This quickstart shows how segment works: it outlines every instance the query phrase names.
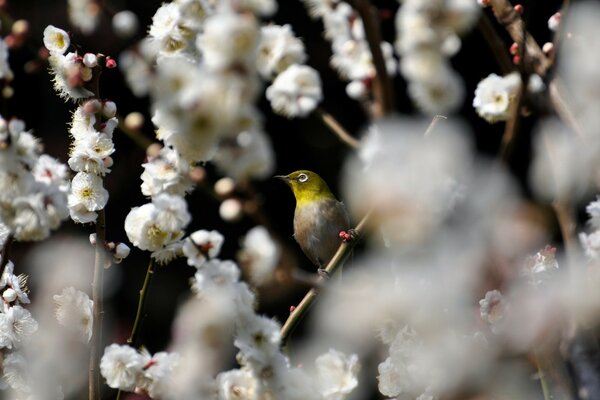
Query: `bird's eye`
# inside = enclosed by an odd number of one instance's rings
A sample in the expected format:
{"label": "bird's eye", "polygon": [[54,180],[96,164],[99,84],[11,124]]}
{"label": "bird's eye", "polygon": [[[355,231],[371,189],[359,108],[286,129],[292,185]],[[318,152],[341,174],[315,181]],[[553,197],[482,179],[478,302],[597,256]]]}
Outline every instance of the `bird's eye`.
{"label": "bird's eye", "polygon": [[308,176],[306,174],[302,173],[303,174],[299,174],[297,179],[298,179],[299,182],[303,183],[307,181],[308,180]]}

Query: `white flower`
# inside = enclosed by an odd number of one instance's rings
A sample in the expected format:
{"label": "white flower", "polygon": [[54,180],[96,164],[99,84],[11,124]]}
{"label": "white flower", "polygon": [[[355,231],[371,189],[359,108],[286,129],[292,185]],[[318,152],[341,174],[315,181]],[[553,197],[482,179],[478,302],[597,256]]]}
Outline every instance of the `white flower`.
{"label": "white flower", "polygon": [[303,42],[295,37],[290,25],[285,25],[281,26],[277,25],[266,25],[261,28],[261,39],[258,46],[256,63],[258,72],[266,79],[270,79],[283,71],[292,64],[301,64],[305,62],[306,56]]}
{"label": "white flower", "polygon": [[70,39],[68,34],[63,30],[56,27],[52,25],[48,25],[44,30],[43,34],[43,38],[44,46],[52,53],[64,54],[70,45]]}
{"label": "white flower", "polygon": [[[156,251],[181,238],[183,234],[183,230],[168,230],[169,227],[179,228],[182,223],[188,220],[187,207],[183,210],[169,210],[168,208],[164,211],[159,209],[155,203],[148,203],[138,207],[134,207],[127,216],[125,220],[125,230],[128,237],[132,244],[142,250]],[[161,225],[163,223],[169,224],[167,226]]]}
{"label": "white flower", "polygon": [[247,233],[242,242],[242,248],[239,254],[240,262],[249,270],[251,279],[255,284],[260,285],[266,282],[271,278],[279,260],[281,252],[280,248],[270,235],[265,227],[261,226],[256,226]]}
{"label": "white flower", "polygon": [[138,32],[139,22],[136,14],[131,11],[127,10],[123,10],[115,14],[112,19],[112,26],[115,33],[120,37],[125,39],[129,38],[133,36]]}
{"label": "white flower", "polygon": [[169,263],[176,258],[183,256],[183,241],[175,239],[175,241],[167,243],[161,248],[152,252],[151,256],[157,263],[161,265],[165,265]]}
{"label": "white flower", "polygon": [[201,295],[216,287],[220,289],[230,286],[239,281],[240,271],[238,267],[234,262],[227,260],[223,261],[214,259],[208,261],[203,264],[202,268],[197,271],[194,277],[191,281],[193,293]]}
{"label": "white flower", "polygon": [[244,365],[248,364],[259,369],[263,366],[268,365],[275,356],[279,353],[279,349],[281,342],[280,325],[272,319],[265,317],[256,315],[248,316],[248,320],[238,324],[234,344],[240,351]]}
{"label": "white flower", "polygon": [[97,175],[104,175],[110,171],[109,166],[106,161],[109,156],[115,152],[113,140],[103,133],[94,131],[87,133],[84,137],[76,139],[70,151],[70,156],[68,163],[72,170],[79,172],[86,172]]}
{"label": "white flower", "polygon": [[53,298],[55,305],[55,314],[59,324],[77,333],[84,342],[89,342],[92,336],[93,310],[93,301],[89,298],[87,294],[72,287],[67,287],[62,290],[61,295],[54,295]]}
{"label": "white flower", "polygon": [[113,260],[115,263],[119,263],[128,256],[130,252],[130,247],[123,243],[118,243],[115,248],[114,251],[113,256]]}
{"label": "white flower", "polygon": [[112,388],[129,391],[133,391],[147,361],[147,357],[143,356],[130,346],[124,345],[112,344],[106,348],[100,362],[100,371],[102,375],[106,380],[107,385]]}
{"label": "white flower", "polygon": [[275,112],[289,118],[306,116],[316,108],[318,103],[322,100],[321,82],[317,71],[310,67],[303,65],[292,65],[283,72],[277,76],[272,85],[267,88],[266,92],[266,96]]}
{"label": "white flower", "polygon": [[202,53],[204,62],[210,69],[221,69],[229,67],[237,63],[244,62],[252,55],[258,40],[258,27],[256,20],[253,16],[233,13],[216,13],[205,21],[204,32],[198,39],[198,46]]}
{"label": "white flower", "polygon": [[386,360],[378,365],[378,389],[383,396],[392,397],[399,395],[403,390],[402,380],[403,381],[402,371],[398,370],[391,357],[388,357]]}
{"label": "white flower", "polygon": [[600,230],[597,230],[589,234],[582,232],[579,235],[579,239],[582,246],[587,256],[592,259],[596,259],[600,258]]}
{"label": "white flower", "polygon": [[177,365],[180,359],[179,355],[175,353],[161,352],[154,354],[144,367],[143,373],[137,383],[137,387],[147,392],[152,399],[159,399],[164,397],[168,392],[169,387],[168,385],[171,374]]}
{"label": "white flower", "polygon": [[156,157],[143,164],[144,171],[141,176],[142,181],[141,188],[142,193],[147,196],[155,196],[163,192],[182,196],[191,190],[193,185],[189,177],[189,164],[182,159],[174,150],[166,146],[161,149],[158,157]]}
{"label": "white flower", "polygon": [[68,14],[71,23],[85,34],[91,34],[96,28],[99,22],[99,18],[101,9],[96,3],[91,0],[68,0]]}
{"label": "white flower", "polygon": [[188,265],[193,266],[200,267],[205,263],[207,259],[216,257],[219,253],[222,245],[224,241],[224,237],[217,231],[198,230],[194,232],[184,241],[183,250],[184,255],[188,258]]}
{"label": "white flower", "polygon": [[164,193],[162,193],[152,198],[152,202],[155,206],[157,210],[155,221],[162,229],[171,232],[176,232],[185,228],[191,220],[191,216],[188,211],[187,204],[183,197]]}
{"label": "white flower", "polygon": [[452,70],[447,69],[445,74],[439,75],[434,79],[423,81],[413,81],[409,83],[408,91],[413,101],[421,111],[430,115],[445,114],[455,111],[461,106],[464,98],[464,92],[463,83],[461,77]]}
{"label": "white flower", "polygon": [[541,276],[553,273],[554,272],[559,269],[559,265],[555,257],[556,255],[556,248],[548,245],[534,255],[527,258],[525,265],[525,273],[532,275],[536,274]]}
{"label": "white flower", "polygon": [[79,59],[76,53],[71,52],[64,55],[57,53],[52,53],[48,59],[54,79],[54,88],[61,97],[69,99],[80,99],[93,96],[93,93],[83,86],[92,78],[92,70],[84,66],[82,60]]}
{"label": "white flower", "polygon": [[221,372],[216,378],[218,391],[218,400],[240,400],[245,399],[249,400],[258,398],[258,391],[259,385],[256,378],[250,370],[244,368]]}
{"label": "white flower", "polygon": [[36,181],[55,186],[61,190],[67,190],[69,185],[68,176],[68,171],[66,166],[56,159],[46,154],[43,154],[39,156],[33,168],[32,173]]}
{"label": "white flower", "polygon": [[360,367],[358,360],[358,356],[355,354],[348,356],[331,348],[327,353],[320,355],[315,361],[318,384],[321,393],[324,399],[331,400],[342,400],[359,385],[357,377]]}
{"label": "white flower", "polygon": [[506,310],[507,308],[506,301],[499,290],[493,290],[487,292],[484,298],[479,301],[481,318],[489,324],[491,330],[495,333],[499,332],[501,322],[506,318]]}
{"label": "white flower", "polygon": [[28,297],[28,291],[27,284],[28,276],[25,274],[15,275],[13,271],[14,271],[14,264],[9,260],[0,279],[0,289],[11,290],[14,294],[14,299],[7,302],[12,302],[16,300],[23,304],[27,304],[31,302]]}
{"label": "white flower", "polygon": [[17,305],[8,308],[4,313],[0,313],[0,348],[6,348],[10,349],[19,347],[19,345],[28,340],[33,333],[38,330],[38,323],[34,320],[29,311],[22,307]]}
{"label": "white flower", "polygon": [[263,179],[273,174],[275,161],[275,157],[270,139],[264,132],[254,129],[239,133],[233,141],[226,141],[220,145],[217,152],[212,160],[223,174],[228,176],[238,181],[252,178],[257,179]]}
{"label": "white flower", "polygon": [[71,192],[68,197],[68,205],[71,213],[71,217],[77,222],[83,223],[88,222],[89,214],[102,209],[105,207],[109,197],[108,192],[102,185],[102,178],[97,175],[84,172],[78,172],[72,180],[71,188]]}
{"label": "white flower", "polygon": [[517,91],[520,85],[520,77],[516,72],[503,77],[501,77],[495,74],[491,74],[486,78],[480,81],[476,89],[473,104],[479,116],[491,123],[507,120],[509,116],[511,105],[514,101]]}

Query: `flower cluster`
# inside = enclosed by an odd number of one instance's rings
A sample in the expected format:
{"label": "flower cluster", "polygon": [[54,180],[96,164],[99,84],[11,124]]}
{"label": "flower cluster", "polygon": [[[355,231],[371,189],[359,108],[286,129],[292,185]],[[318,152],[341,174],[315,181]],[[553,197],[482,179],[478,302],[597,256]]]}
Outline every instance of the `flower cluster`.
{"label": "flower cluster", "polygon": [[191,219],[185,200],[179,196],[162,193],[152,198],[151,202],[132,209],[125,219],[125,231],[132,244],[142,250],[151,251],[153,258],[161,263],[165,263],[182,254],[183,242],[179,239],[183,238],[185,228]]}
{"label": "flower cluster", "polygon": [[3,375],[6,382],[17,398],[26,398],[33,395],[38,383],[33,380],[31,368],[33,364],[27,351],[27,347],[38,328],[38,323],[23,305],[29,303],[27,284],[27,275],[14,275],[14,264],[8,260],[0,279],[0,291],[2,295],[2,305],[0,309],[0,352],[3,358]]}
{"label": "flower cluster", "polygon": [[[345,91],[352,98],[362,100],[368,98],[371,88],[371,84],[376,74],[370,49],[365,36],[364,25],[358,14],[348,3],[336,0],[332,1],[325,1],[303,0],[312,18],[321,18],[325,29],[324,37],[331,42],[332,55],[330,63],[342,79],[349,81]],[[380,45],[385,60],[387,72],[392,75],[396,74],[397,64],[393,54],[393,48],[390,43],[383,41]]]}
{"label": "flower cluster", "polygon": [[[216,258],[223,238],[216,232],[201,231],[192,234],[196,251],[192,251],[188,264],[196,266],[197,271],[192,281],[192,287],[198,298],[191,303],[197,313],[199,308],[219,306],[218,321],[191,321],[180,316],[176,322],[176,330],[186,330],[175,338],[174,348],[182,355],[181,368],[175,369],[169,398],[199,398],[201,394],[216,391],[216,399],[247,398],[273,398],[302,399],[306,398],[329,400],[343,399],[357,387],[358,359],[356,355],[348,356],[332,349],[316,358],[313,370],[290,366],[289,360],[281,351],[280,325],[271,318],[257,314],[255,310],[255,296],[244,282],[240,281],[240,270],[234,262]],[[198,381],[198,374],[207,371],[206,359],[210,360],[224,338],[233,335],[233,343],[238,350],[237,359],[242,368],[219,372],[214,381]],[[210,313],[202,313],[212,319],[218,316]],[[206,253],[198,262],[198,251]],[[195,380],[188,382],[185,376]],[[201,338],[200,344],[196,338]]]}
{"label": "flower cluster", "polygon": [[44,44],[50,53],[49,62],[51,71],[54,76],[54,87],[60,96],[66,99],[72,99],[76,100],[93,96],[93,92],[86,87],[88,83],[92,80],[93,74],[92,70],[97,64],[97,60],[95,56],[82,57],[75,52],[64,53],[70,48],[70,36],[63,30],[50,25],[44,30]]}
{"label": "flower cluster", "polygon": [[461,77],[452,68],[448,59],[459,51],[461,44],[459,36],[469,30],[476,22],[480,12],[480,8],[475,1],[453,1],[449,2],[410,0],[403,2],[396,16],[396,32],[397,36],[395,47],[398,54],[401,58],[400,69],[403,76],[408,82],[408,94],[421,111],[430,114],[442,114],[455,111],[460,107],[464,98],[464,90]]}
{"label": "flower cluster", "polygon": [[18,241],[37,241],[45,239],[50,235],[50,231],[58,228],[61,222],[68,217],[67,194],[69,187],[67,170],[66,166],[50,156],[43,154],[41,145],[36,137],[26,130],[23,121],[16,119],[8,121],[0,117],[0,182],[2,186],[0,193],[0,224]]}
{"label": "flower cluster", "polygon": [[140,352],[127,345],[112,344],[106,347],[100,363],[100,370],[102,375],[106,380],[107,385],[112,388],[139,393],[145,393],[152,398],[164,398],[167,393],[168,381],[171,372],[178,363],[178,355],[173,353],[159,352],[153,355],[144,350]]}
{"label": "flower cluster", "polygon": [[70,132],[73,141],[68,162],[71,169],[77,172],[73,179],[69,199],[69,206],[71,217],[75,222],[82,223],[96,222],[97,212],[105,207],[108,200],[108,192],[104,189],[102,177],[109,172],[113,162],[110,156],[115,152],[112,138],[113,132],[117,124],[115,103],[108,101],[102,102],[94,99],[84,103],[74,112]]}

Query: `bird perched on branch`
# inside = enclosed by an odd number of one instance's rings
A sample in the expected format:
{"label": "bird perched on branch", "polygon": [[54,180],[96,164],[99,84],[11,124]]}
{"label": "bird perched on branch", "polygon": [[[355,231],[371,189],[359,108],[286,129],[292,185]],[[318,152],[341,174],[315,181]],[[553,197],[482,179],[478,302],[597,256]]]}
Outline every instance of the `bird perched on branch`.
{"label": "bird perched on branch", "polygon": [[279,175],[274,177],[281,179],[290,186],[296,199],[296,204],[294,216],[294,237],[305,254],[319,269],[319,274],[326,274],[323,269],[335,254],[342,240],[347,242],[351,237],[349,217],[343,203],[337,200],[324,180],[316,173],[306,170],[299,170],[286,175]]}

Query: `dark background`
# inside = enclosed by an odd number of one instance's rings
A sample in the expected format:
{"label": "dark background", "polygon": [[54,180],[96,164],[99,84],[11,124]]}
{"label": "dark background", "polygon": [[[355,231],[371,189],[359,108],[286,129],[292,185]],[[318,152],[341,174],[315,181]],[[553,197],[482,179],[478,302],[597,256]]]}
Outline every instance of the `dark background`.
{"label": "dark background", "polygon": [[[24,120],[28,128],[41,138],[48,153],[66,163],[69,139],[67,127],[74,105],[63,101],[54,93],[46,66],[41,63],[36,73],[25,73],[23,68],[26,62],[36,62],[38,49],[42,44],[42,31],[49,23],[72,32],[72,40],[88,52],[99,52],[118,58],[118,54],[142,37],[161,1],[152,0],[103,2],[106,10],[130,9],[138,15],[142,29],[136,38],[126,41],[116,37],[110,27],[110,12],[104,11],[100,28],[91,36],[84,36],[69,25],[64,1],[19,0],[6,2],[5,11],[12,19],[27,19],[31,25],[31,34],[25,46],[11,51],[10,60],[15,76],[13,85],[16,95],[2,104],[2,115],[6,118],[14,116]],[[272,141],[275,150],[277,174],[285,174],[298,169],[314,170],[324,177],[335,193],[339,195],[339,174],[349,148],[340,142],[316,116],[290,120],[274,115],[263,97],[259,105],[264,114],[265,129]],[[278,24],[291,24],[295,33],[304,40],[309,57],[308,63],[321,73],[325,98],[321,106],[331,113],[353,134],[359,136],[369,122],[362,108],[345,94],[345,85],[327,63],[331,54],[328,42],[323,39],[321,22],[309,19],[300,0],[282,0],[276,15],[271,19]],[[500,73],[496,60],[479,31],[475,29],[463,38],[462,49],[451,61],[465,81],[467,97],[459,113],[471,127],[471,135],[481,156],[496,157],[505,124],[491,125],[478,117],[471,105],[473,93],[478,82],[492,72]],[[115,131],[114,171],[106,178],[106,186],[110,193],[110,199],[106,210],[108,239],[127,242],[122,223],[131,207],[141,205],[147,201],[140,191],[140,176],[145,153],[123,134]],[[195,271],[180,260],[157,271],[151,292],[142,338],[144,345],[152,352],[163,350],[168,345],[171,324],[177,305],[189,295],[188,279]],[[133,320],[148,257],[147,253],[132,248],[132,256],[116,267],[120,280],[116,295],[108,300],[107,311],[116,320],[115,330],[105,334],[107,342],[124,342]],[[292,239],[292,220],[294,201],[289,189],[279,181],[268,179],[252,183],[263,204],[262,209],[273,230],[290,249],[303,270],[314,271]],[[221,220],[218,213],[219,203],[197,190],[188,197],[193,219],[189,232],[202,228],[219,230],[227,237],[220,258],[233,260],[239,247],[239,238],[257,222],[248,216],[233,224]],[[104,71],[101,81],[101,96],[116,101],[121,116],[136,110],[147,116],[144,132],[149,138],[153,138],[147,98],[137,99],[128,89],[119,71],[115,69]],[[530,130],[538,117],[532,116],[523,120],[509,168],[521,184],[525,197],[529,194],[526,178],[530,157]],[[529,29],[540,44],[552,39],[546,21],[560,7],[561,0],[524,2]],[[287,291],[260,292],[261,310],[284,321],[290,305],[296,304],[307,289],[301,286],[290,286]],[[399,4],[395,1],[375,1],[376,6],[381,9],[382,27],[385,39],[394,42],[394,16]],[[406,84],[400,76],[393,77],[397,112],[405,114],[417,113],[406,94]],[[93,226],[76,226],[67,220],[57,235],[72,234],[86,236],[94,230]],[[17,262],[36,244],[16,244],[13,255],[18,269],[22,267]],[[501,28],[495,25],[506,44],[507,52],[511,42]],[[220,178],[208,164],[209,182]],[[93,260],[82,260],[81,268],[92,268]],[[9,27],[3,20],[2,37],[8,33]]]}

